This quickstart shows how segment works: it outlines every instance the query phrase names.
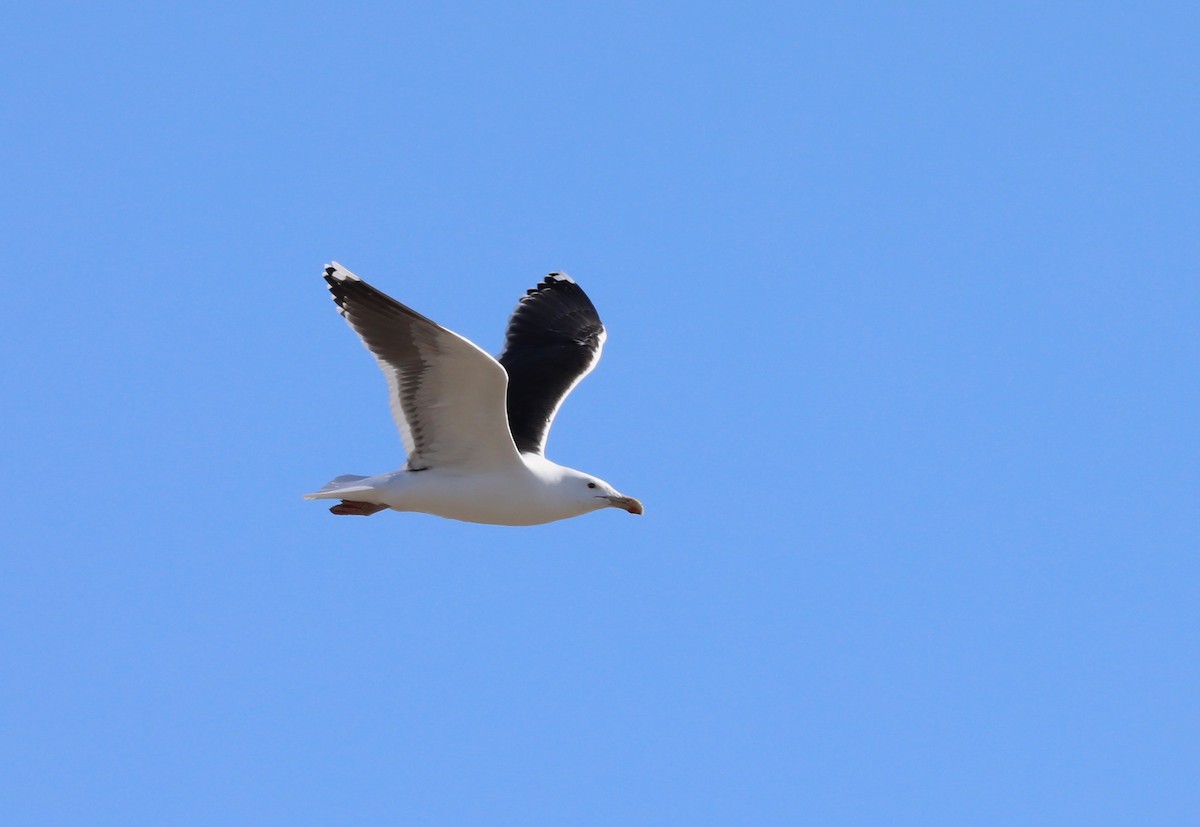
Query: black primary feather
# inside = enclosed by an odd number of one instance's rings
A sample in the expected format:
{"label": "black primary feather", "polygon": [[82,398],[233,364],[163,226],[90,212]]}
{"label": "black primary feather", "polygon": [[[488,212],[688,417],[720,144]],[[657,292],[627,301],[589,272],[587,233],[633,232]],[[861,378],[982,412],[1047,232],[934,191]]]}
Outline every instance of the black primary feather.
{"label": "black primary feather", "polygon": [[509,375],[507,408],[510,430],[518,450],[524,453],[543,453],[548,430],[562,400],[598,361],[605,337],[604,327],[593,304],[581,288],[564,273],[551,273],[520,300],[508,324],[504,349],[498,359]]}

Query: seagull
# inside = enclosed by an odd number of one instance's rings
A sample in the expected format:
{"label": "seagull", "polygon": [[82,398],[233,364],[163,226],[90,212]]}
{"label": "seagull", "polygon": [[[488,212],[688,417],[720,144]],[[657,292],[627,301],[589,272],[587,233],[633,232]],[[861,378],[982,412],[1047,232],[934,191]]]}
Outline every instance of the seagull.
{"label": "seagull", "polygon": [[473,343],[384,294],[336,262],[327,265],[323,274],[338,310],[377,361],[387,380],[391,411],[402,438],[408,461],[401,470],[374,476],[342,475],[305,499],[340,499],[329,511],[337,515],[369,516],[386,509],[426,513],[465,522],[517,526],[544,524],[611,507],[642,515],[643,505],[595,476],[556,464],[543,455],[552,421],[566,396],[596,366],[607,334],[592,302],[567,273],[552,272],[521,298],[508,324],[503,352],[496,359]]}

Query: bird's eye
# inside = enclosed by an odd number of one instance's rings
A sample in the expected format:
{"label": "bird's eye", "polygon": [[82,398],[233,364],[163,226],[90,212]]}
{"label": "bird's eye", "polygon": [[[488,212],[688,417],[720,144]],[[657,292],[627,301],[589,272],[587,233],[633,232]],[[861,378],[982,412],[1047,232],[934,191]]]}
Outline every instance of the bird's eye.
{"label": "bird's eye", "polygon": [[590,489],[594,489],[597,487],[595,482],[591,482],[589,481],[586,486]]}

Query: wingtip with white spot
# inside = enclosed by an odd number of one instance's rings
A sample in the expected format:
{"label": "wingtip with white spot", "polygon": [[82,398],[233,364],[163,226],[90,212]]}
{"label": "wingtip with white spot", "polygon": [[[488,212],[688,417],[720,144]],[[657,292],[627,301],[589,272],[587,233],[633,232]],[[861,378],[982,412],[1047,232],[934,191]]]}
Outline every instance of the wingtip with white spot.
{"label": "wingtip with white spot", "polygon": [[326,278],[333,279],[339,281],[361,281],[361,279],[353,273],[337,262],[333,261],[326,265],[324,270]]}
{"label": "wingtip with white spot", "polygon": [[568,284],[575,285],[576,283],[566,272],[556,271],[548,274],[540,280],[536,286],[531,288],[526,291],[526,296],[522,300],[535,296],[542,291],[552,288],[560,284]]}

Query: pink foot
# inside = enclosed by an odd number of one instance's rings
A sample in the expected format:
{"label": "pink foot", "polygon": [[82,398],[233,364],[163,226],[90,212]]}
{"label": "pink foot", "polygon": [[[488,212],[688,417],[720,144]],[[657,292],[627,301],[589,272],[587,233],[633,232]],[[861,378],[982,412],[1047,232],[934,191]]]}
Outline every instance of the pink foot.
{"label": "pink foot", "polygon": [[330,508],[331,513],[338,515],[346,515],[369,516],[386,509],[388,506],[359,501],[347,500],[342,500],[339,504]]}

